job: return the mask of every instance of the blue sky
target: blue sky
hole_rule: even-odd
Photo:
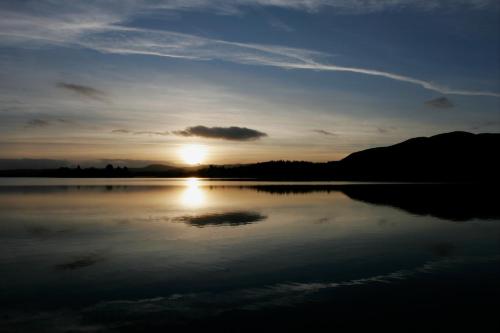
[[[482,0],[381,0],[286,0],[82,1],[41,1],[0,1],[0,159],[29,158],[67,159],[71,161],[92,161],[101,159],[155,161],[180,164],[179,151],[187,144],[202,144],[208,151],[206,163],[230,163],[280,159],[325,161],[339,159],[356,150],[395,143],[411,137],[456,130],[479,132],[499,132],[500,125],[500,7],[496,1]],[[252,137],[251,133],[266,133]]]

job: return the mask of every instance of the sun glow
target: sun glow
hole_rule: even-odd
[[[201,163],[205,160],[205,155],[206,157],[207,150],[205,146],[194,144],[190,144],[192,145],[187,145],[182,147],[180,150],[180,155],[184,162],[188,164],[193,165]]]

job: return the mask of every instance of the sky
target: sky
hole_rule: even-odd
[[[449,131],[500,132],[500,3],[494,0],[144,0],[63,1],[59,0],[0,0],[0,164],[25,159],[32,163],[68,161],[88,165],[108,162],[136,166],[150,163],[183,164],[182,153],[191,145],[202,146],[205,153],[204,163],[244,163],[279,159],[321,161],[338,160],[357,150],[392,144],[417,136],[427,136]]]

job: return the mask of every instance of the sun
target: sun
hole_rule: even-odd
[[[181,148],[180,151],[180,155],[184,162],[190,165],[194,165],[202,163],[205,159],[206,154],[207,150],[205,146],[194,144],[189,144],[191,145],[186,145]]]

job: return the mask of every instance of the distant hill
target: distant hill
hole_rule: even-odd
[[[184,172],[184,168],[180,167],[173,166],[161,164],[152,164],[144,167],[134,168],[130,168],[129,171],[133,174],[137,176],[143,175],[146,176],[152,176],[158,174],[171,174],[174,176],[177,174],[181,174]]]
[[[145,167],[139,168],[131,168],[131,170],[149,172],[162,172],[169,171],[177,169],[179,169],[178,167],[174,167],[169,165],[159,164],[152,164]]]
[[[198,177],[221,178],[242,178],[276,180],[337,180],[370,181],[463,182],[482,182],[499,181],[500,160],[497,155],[500,150],[500,134],[474,134],[466,132],[451,132],[428,137],[414,138],[391,146],[374,148],[356,152],[339,161],[316,163],[304,161],[271,161],[251,164],[231,165],[218,165],[183,167],[155,164],[140,168],[114,167],[110,165],[103,169],[93,168],[73,168],[63,167],[56,169],[34,170],[0,170],[0,176],[7,177]]]

